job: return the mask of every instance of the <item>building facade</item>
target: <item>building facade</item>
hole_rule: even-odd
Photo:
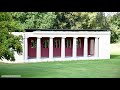
[[[20,55],[18,55],[15,51],[15,55],[16,61],[14,62],[41,62],[52,61],[56,61],[75,60],[87,60],[106,59],[110,59],[110,31],[104,30],[66,30],[52,30],[38,29],[40,30],[32,29],[26,29],[26,32],[13,32],[14,35],[22,35],[23,37],[23,44],[22,42],[23,49],[23,53]]]

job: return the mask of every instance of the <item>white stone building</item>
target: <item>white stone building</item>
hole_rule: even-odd
[[[110,59],[110,31],[104,30],[70,30],[66,29],[62,30],[58,29],[48,29],[50,30],[44,29],[26,29],[26,32],[13,32],[14,35],[22,35],[23,37],[23,44],[22,42],[23,49],[23,53],[20,55],[18,55],[15,51],[15,59],[16,59],[15,63],[32,62],[41,62],[52,61],[56,61],[75,60],[87,60],[106,59]],[[5,60],[4,60],[4,62],[9,62]]]

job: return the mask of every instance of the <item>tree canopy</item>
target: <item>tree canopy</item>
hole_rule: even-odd
[[[107,17],[108,23],[109,23],[109,27],[111,31],[111,43],[113,43],[117,42],[120,38],[120,13],[117,13],[112,16]]]
[[[67,29],[65,28],[70,29],[107,29],[108,27],[108,25],[106,25],[106,19],[104,15],[104,13],[100,12],[56,12],[55,14],[57,15],[55,20],[54,23],[53,28],[60,29],[65,29],[63,28]]]
[[[21,27],[25,29],[26,28],[31,28],[44,29],[48,29],[52,27],[54,22],[55,17],[56,19],[56,14],[55,16],[54,12],[12,12],[12,14],[13,18],[21,24]]]
[[[22,52],[22,48],[20,40],[21,40],[21,36],[15,36],[10,33],[13,31],[22,31],[20,28],[19,24],[13,20],[13,19],[10,13],[6,12],[0,12],[0,59],[5,59],[13,61],[15,60],[14,55],[14,51],[17,51],[18,53]]]

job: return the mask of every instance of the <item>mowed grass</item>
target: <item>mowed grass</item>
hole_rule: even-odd
[[[109,60],[90,60],[72,61],[54,62],[49,62],[33,63],[15,64],[10,64],[0,63],[0,78],[2,74],[3,75],[21,75],[22,78],[120,78],[120,44],[111,44],[111,59]]]

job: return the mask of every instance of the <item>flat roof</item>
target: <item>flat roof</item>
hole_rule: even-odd
[[[25,32],[29,32],[38,31],[110,31],[107,29],[25,29]]]

